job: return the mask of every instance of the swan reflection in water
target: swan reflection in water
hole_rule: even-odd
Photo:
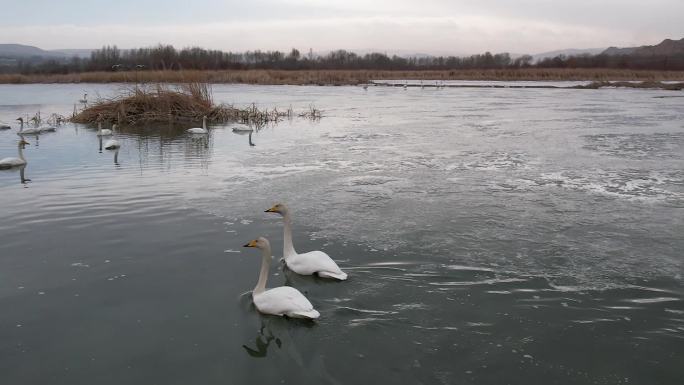
[[[243,344],[242,347],[250,357],[259,358],[265,358],[270,353],[278,352],[282,349],[285,355],[302,366],[306,360],[301,351],[296,340],[292,336],[292,330],[301,328],[308,329],[316,327],[316,324],[305,320],[293,318],[288,318],[259,314],[261,321],[261,326],[255,338],[253,343]]]
[[[279,337],[274,336],[270,328],[266,324],[266,320],[262,319],[262,323],[258,333],[255,339],[255,347],[253,348],[243,344],[242,346],[245,351],[249,356],[257,358],[262,358],[266,357],[268,353],[268,348],[274,341],[276,346],[279,350],[282,346],[282,342]]]

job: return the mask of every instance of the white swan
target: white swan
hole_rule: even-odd
[[[266,290],[266,284],[269,272],[270,265],[272,258],[270,243],[266,238],[261,237],[251,241],[243,247],[254,247],[259,248],[262,252],[262,262],[258,282],[252,293],[253,301],[259,312],[266,314],[296,318],[315,319],[319,317],[320,313],[314,309],[309,300],[298,290],[292,287],[286,286],[279,287]]]
[[[40,133],[47,132],[54,132],[56,131],[56,127],[52,126],[42,126],[38,128],[38,129]]]
[[[105,141],[104,148],[107,150],[111,150],[120,148],[121,146],[118,140],[114,139],[109,139],[106,143]]]
[[[277,204],[264,212],[277,213],[284,217],[284,237],[283,258],[288,268],[298,274],[303,275],[309,275],[316,274],[321,277],[332,278],[340,280],[346,280],[347,276],[327,254],[321,251],[313,251],[306,253],[300,254],[295,251],[292,240],[291,223],[290,213],[288,207],[284,204]]]
[[[11,129],[11,126],[10,126],[6,124],[0,124],[0,130],[4,130]]]
[[[98,122],[98,129],[97,136],[111,136],[112,134],[112,130],[108,129],[102,129],[102,124],[99,120]]]
[[[250,126],[244,127],[233,127],[232,130],[234,133],[241,134],[246,134],[250,133],[254,131],[253,128],[249,127]]]
[[[194,134],[208,134],[208,132],[206,124],[206,116],[203,116],[203,127],[201,128],[192,128],[185,130],[189,133]]]
[[[18,158],[10,157],[5,158],[0,160],[0,169],[7,169],[15,167],[22,166],[28,164],[23,155],[23,146],[29,144],[22,138],[18,143]]]
[[[24,135],[36,135],[40,134],[40,129],[36,128],[30,128],[24,129],[24,121],[21,117],[17,119],[20,123],[20,129],[18,133],[17,131],[17,135],[23,136]]]
[[[88,103],[87,98],[87,93],[85,93],[82,100],[81,98],[79,101],[79,102],[83,104],[87,104]]]

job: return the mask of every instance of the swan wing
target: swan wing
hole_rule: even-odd
[[[259,311],[266,314],[279,315],[284,315],[296,318],[308,318],[313,319],[318,318],[320,314],[315,310],[309,300],[297,289],[287,286],[283,286],[267,290],[261,293],[253,295],[253,299],[256,306]]]
[[[200,134],[207,133],[207,130],[206,130],[202,128],[191,128],[186,131],[190,133],[195,133]]]
[[[0,160],[0,167],[12,167],[22,165],[27,163],[23,160],[19,158],[7,157],[9,158],[4,158]]]
[[[105,149],[112,149],[120,147],[119,141],[111,139],[104,144]]]
[[[329,277],[344,280],[348,277],[327,254],[321,251],[312,251],[307,253],[299,254],[285,258],[285,261],[288,267],[296,273],[304,275],[310,275],[316,273],[320,276],[325,277]]]

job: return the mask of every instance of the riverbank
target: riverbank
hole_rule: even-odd
[[[367,83],[374,80],[475,80],[498,81],[595,81],[599,82],[610,81],[684,81],[684,71],[656,71],[646,70],[642,71],[609,69],[555,69],[524,68],[520,69],[484,70],[403,71],[369,70],[248,70],[203,71],[194,70],[184,71],[142,71],[90,72],[67,74],[35,74],[31,75],[11,74],[0,74],[0,84],[69,83],[190,83],[197,82],[227,84],[300,85],[354,85]]]

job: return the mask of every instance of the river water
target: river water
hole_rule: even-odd
[[[219,102],[303,110],[313,104],[325,114],[319,121],[296,118],[262,128],[250,138],[231,132],[235,124],[212,126],[207,139],[189,137],[182,127],[122,127],[116,135],[123,146],[117,154],[100,149],[95,127],[68,124],[40,137],[27,136],[25,170],[0,170],[0,379],[3,384],[527,384],[677,384],[684,378],[684,105],[681,93],[653,90],[588,90],[453,88],[441,89],[214,85],[214,99]],[[263,211],[276,202],[286,202],[294,213],[295,245],[299,251],[323,249],[351,276],[345,283],[298,276],[272,265],[269,286],[291,285],[303,291],[322,315],[316,323],[260,316],[250,301],[261,261],[258,251],[240,246],[261,234],[271,240],[277,261],[282,249],[282,220]],[[119,85],[0,85],[0,122],[31,114],[69,113],[85,91],[91,100],[117,93]],[[0,132],[0,157],[16,156],[18,137],[16,128]]]

